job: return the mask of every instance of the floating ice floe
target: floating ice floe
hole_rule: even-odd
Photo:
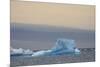
[[[21,48],[17,49],[11,48],[10,50],[11,54],[22,54],[23,53],[23,49]]]
[[[17,56],[28,55],[32,55],[33,53],[34,52],[28,49],[26,50],[21,48],[17,49],[11,48],[10,50],[11,56]]]
[[[32,57],[33,55],[33,57],[44,56],[51,56],[54,55],[52,56],[57,55],[72,54],[80,54],[80,50],[77,48],[76,47],[75,41],[74,40],[64,39],[58,39],[55,46],[49,50],[44,50],[33,53]]]

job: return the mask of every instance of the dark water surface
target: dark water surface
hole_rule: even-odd
[[[94,62],[95,60],[95,49],[93,48],[82,48],[80,49],[81,53],[80,55],[71,54],[73,55],[64,55],[50,56],[37,57],[25,56],[11,56],[10,60],[11,62],[11,67],[20,66],[34,65],[38,65],[49,64],[55,64],[68,63],[84,62]]]

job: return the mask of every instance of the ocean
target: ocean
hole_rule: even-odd
[[[30,65],[28,66],[34,65],[38,65],[51,64],[57,64],[70,63],[75,63],[79,62],[77,63],[88,62],[94,62],[95,60],[95,48],[82,48],[80,49],[81,53],[80,55],[73,55],[75,54],[69,55],[64,55],[50,56],[34,57],[30,56],[11,56],[10,61],[11,62],[10,65],[11,67],[20,66],[26,66]]]

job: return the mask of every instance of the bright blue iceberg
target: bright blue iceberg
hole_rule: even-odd
[[[44,56],[53,56],[56,55],[54,56],[58,55],[71,54],[80,54],[80,50],[77,48],[76,47],[75,41],[73,40],[67,39],[61,38],[63,39],[58,39],[55,46],[49,50],[44,50],[33,53],[32,57],[33,55],[33,57]]]

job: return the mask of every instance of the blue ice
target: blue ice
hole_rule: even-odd
[[[62,38],[63,39],[58,39],[54,47],[49,50],[43,50],[36,52],[32,54],[33,57],[44,56],[51,56],[54,55],[52,56],[57,55],[72,54],[80,54],[80,50],[77,48],[76,47],[75,40],[68,39]]]

